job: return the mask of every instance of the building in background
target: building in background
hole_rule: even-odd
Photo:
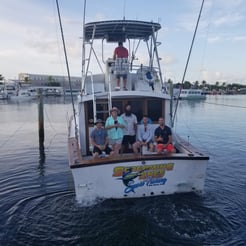
[[[67,76],[55,75],[34,74],[27,73],[20,73],[18,76],[19,83],[22,84],[28,84],[33,87],[48,86],[52,86],[63,87],[64,90],[69,89],[69,83],[68,78]],[[74,89],[80,89],[81,85],[81,77],[71,77],[71,82],[73,90]]]

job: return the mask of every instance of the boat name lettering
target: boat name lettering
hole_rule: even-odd
[[[143,179],[147,177],[144,172],[148,172],[150,175],[148,177],[151,177],[153,173],[154,174],[156,174],[153,176],[162,177],[165,173],[165,169],[167,171],[173,170],[174,164],[175,163],[166,163],[164,164],[149,165],[139,166],[118,166],[114,168],[112,177],[119,177],[123,175],[123,173],[130,169],[133,171],[131,172],[136,172],[141,173],[140,177],[145,176]],[[162,173],[162,176],[161,175]]]
[[[167,179],[165,178],[161,178],[159,179],[149,179],[146,183],[147,186],[151,186],[164,185],[166,183]]]

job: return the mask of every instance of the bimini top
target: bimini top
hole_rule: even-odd
[[[105,39],[109,42],[125,41],[127,39],[137,39],[148,40],[150,36],[161,28],[161,26],[159,23],[139,21],[133,20],[113,20],[109,21],[105,21],[95,22],[86,23],[84,31],[85,35],[85,40],[88,41],[93,38],[93,30],[94,32],[94,39]]]

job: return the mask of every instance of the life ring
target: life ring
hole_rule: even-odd
[[[154,82],[156,82],[158,78],[157,79],[157,75],[155,70],[149,71],[151,70],[144,70],[143,73],[144,71],[144,75],[143,77],[145,82],[147,82],[154,92]]]
[[[149,71],[145,71],[144,78],[145,81],[149,83],[153,83],[155,81],[155,77],[153,73],[154,72]]]

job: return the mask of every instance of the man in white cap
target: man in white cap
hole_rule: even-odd
[[[109,144],[111,144],[115,155],[118,155],[121,148],[122,141],[123,137],[123,128],[125,127],[125,123],[122,117],[118,116],[119,111],[117,107],[114,107],[110,110],[111,116],[108,117],[106,121],[105,127],[108,131],[109,140]]]

